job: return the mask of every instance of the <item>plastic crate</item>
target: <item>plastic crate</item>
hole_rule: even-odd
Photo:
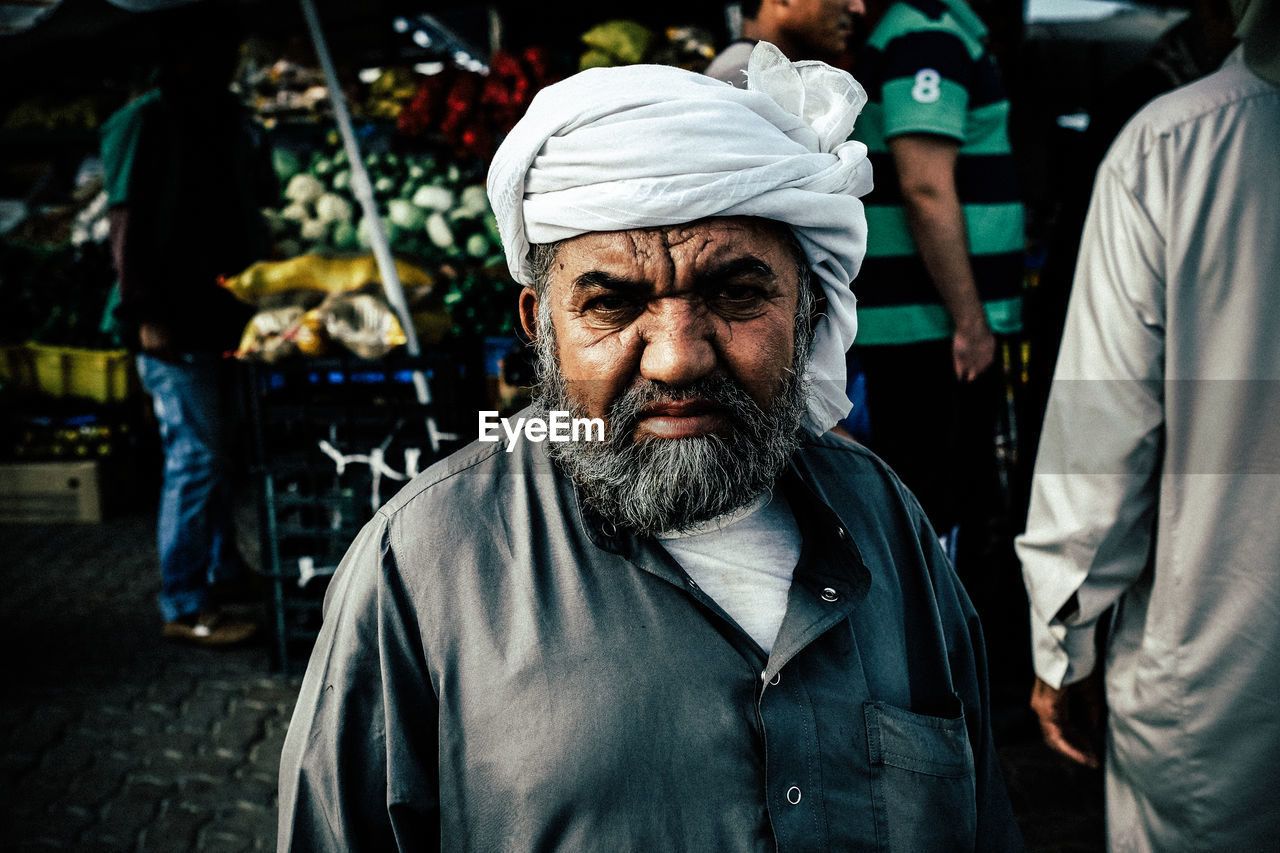
[[[438,349],[413,359],[400,354],[377,360],[297,358],[275,363],[243,363],[247,410],[251,427],[251,454],[260,494],[261,565],[272,582],[276,664],[285,671],[306,660],[320,624],[320,605],[330,575],[360,530],[380,505],[404,485],[406,479],[474,438],[477,410],[485,408],[483,352],[479,350]],[[424,382],[430,396],[421,400],[418,390]]]
[[[33,361],[36,390],[45,395],[57,398],[68,397],[86,398],[101,403],[122,402],[134,394],[138,386],[131,355],[127,350],[99,350],[28,343],[28,347]]]
[[[37,388],[33,353],[27,344],[0,345],[0,386],[13,388],[17,390],[32,391]]]

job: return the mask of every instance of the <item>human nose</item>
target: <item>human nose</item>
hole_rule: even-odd
[[[661,300],[646,313],[641,333],[644,347],[640,365],[641,375],[647,379],[673,386],[687,385],[709,374],[714,370],[717,358],[713,340],[713,330],[704,310],[684,299],[673,298]]]

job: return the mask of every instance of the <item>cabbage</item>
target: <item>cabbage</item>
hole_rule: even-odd
[[[454,240],[453,235],[442,213],[436,211],[426,218],[426,230],[429,238],[433,244],[442,249],[447,249],[454,246]]]
[[[354,250],[359,248],[356,225],[349,221],[342,221],[335,225],[331,240],[332,245],[336,248],[342,250]]]
[[[302,222],[300,233],[301,238],[306,241],[315,242],[324,240],[327,236],[329,223],[327,221],[319,219],[307,219]]]
[[[285,197],[291,201],[304,204],[314,201],[326,191],[323,183],[312,175],[303,173],[294,175],[290,180],[285,191]]]
[[[469,186],[462,190],[460,198],[460,206],[474,213],[481,213],[488,209],[489,203],[485,186],[481,184]]]
[[[325,222],[350,222],[353,216],[352,205],[343,197],[333,193],[326,193],[317,198],[315,207],[318,219]]]
[[[409,201],[397,198],[389,200],[387,204],[388,218],[396,225],[407,230],[417,230],[423,228],[426,221],[426,216],[422,209]]]
[[[416,190],[412,198],[412,203],[417,206],[426,210],[445,211],[452,207],[454,203],[454,195],[451,190],[445,187],[429,185],[424,185]]]
[[[279,214],[283,219],[295,221],[300,223],[310,218],[310,212],[306,204],[295,201],[284,208]]]

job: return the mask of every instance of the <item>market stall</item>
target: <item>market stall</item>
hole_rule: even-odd
[[[267,131],[279,194],[262,212],[271,230],[271,256],[225,275],[220,284],[254,311],[236,350],[246,411],[245,458],[257,504],[260,568],[270,579],[274,661],[286,668],[304,659],[319,622],[318,605],[329,575],[359,527],[406,479],[472,438],[479,409],[511,411],[526,400],[530,374],[514,311],[518,288],[509,276],[483,184],[488,162],[501,139],[542,86],[584,67],[653,61],[698,68],[713,55],[716,38],[702,22],[721,20],[720,3],[676,11],[655,5],[639,20],[548,8],[534,19],[519,5],[374,3],[359,10],[333,2],[266,3],[242,0],[225,5],[246,31],[232,88]],[[0,464],[14,466],[0,491],[0,511],[10,518],[48,518],[57,492],[67,518],[99,520],[117,482],[132,482],[145,498],[155,489],[159,457],[148,407],[134,372],[132,354],[111,320],[115,286],[98,131],[108,115],[146,88],[147,38],[199,38],[150,8],[189,5],[181,0],[64,0],[50,3],[14,44],[32,68],[49,62],[43,39],[72,59],[43,86],[0,100],[0,149],[8,153],[0,178],[0,298],[8,308],[0,322],[0,392],[5,402],[0,434]],[[36,495],[31,471],[48,481]]]
[[[34,84],[0,93],[0,344],[0,485],[0,515],[100,519],[103,506],[122,506],[121,483],[150,494],[158,462],[153,430],[128,349],[111,325],[113,284],[98,130],[108,115],[144,90],[156,45],[198,36],[149,8],[219,5],[241,22],[245,33],[233,89],[267,131],[279,193],[262,212],[272,231],[271,254],[246,269],[225,271],[224,286],[254,311],[232,356],[242,364],[252,435],[245,436],[261,500],[264,536],[260,564],[276,579],[277,615],[308,564],[322,576],[357,521],[409,470],[423,468],[471,435],[477,409],[516,409],[527,394],[528,364],[513,312],[518,289],[508,274],[483,186],[487,164],[501,139],[542,86],[584,67],[652,62],[700,70],[730,37],[737,3],[659,1],[628,9],[590,9],[558,0],[540,4],[311,0],[41,0],[0,6],[0,72]],[[1056,211],[1044,134],[1075,126],[1092,98],[1057,85],[1059,60],[1044,62],[1041,54],[1065,41],[1005,3],[981,4],[1019,81],[1014,122],[1029,200],[1027,304],[1036,311],[1037,256]],[[1038,355],[1032,340],[1009,360],[1015,391],[1029,384]],[[1070,38],[1075,58],[1103,55],[1132,62],[1138,50],[1100,50],[1092,36]],[[352,427],[343,412],[360,408],[386,415],[386,434]],[[329,525],[325,547],[283,537],[301,525],[306,533]],[[1167,24],[1161,15],[1145,15],[1140,46]],[[273,470],[271,461],[295,450],[306,463]],[[296,406],[310,399],[337,408],[300,414]],[[300,420],[316,427],[315,434],[283,427]],[[1089,79],[1100,89],[1119,69]]]

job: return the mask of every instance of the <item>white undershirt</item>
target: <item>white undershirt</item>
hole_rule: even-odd
[[[687,533],[659,533],[657,537],[698,586],[747,632],[766,653],[770,652],[784,616],[788,592],[801,549],[800,532],[785,496],[765,494],[752,504],[703,523]]]

